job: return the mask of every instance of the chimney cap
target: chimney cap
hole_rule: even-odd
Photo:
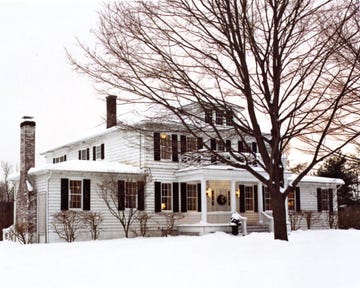
[[[34,117],[30,116],[23,116],[22,118],[22,122],[20,123],[20,127],[27,126],[36,126],[36,124],[34,120],[33,121]]]

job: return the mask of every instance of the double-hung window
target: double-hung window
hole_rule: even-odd
[[[172,194],[171,183],[161,183],[161,210],[169,211],[172,210]]]
[[[125,182],[125,197],[124,202],[125,204],[125,208],[136,208],[137,206],[137,182]]]
[[[70,180],[69,183],[69,208],[72,209],[81,209],[82,207],[82,181],[78,180]]]
[[[264,187],[264,206],[265,204],[264,210],[272,210],[271,199],[271,195],[269,190],[268,187]]]
[[[187,184],[187,211],[197,211],[197,202],[198,204],[197,195],[198,195],[197,190],[197,185],[195,184]]]
[[[244,187],[245,193],[245,207],[246,211],[253,211],[254,209],[254,199],[253,186],[246,186]]]
[[[171,159],[171,151],[172,143],[171,139],[170,134],[162,133],[160,135],[160,155],[161,159]]]

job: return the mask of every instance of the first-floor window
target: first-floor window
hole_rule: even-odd
[[[69,183],[69,208],[72,209],[81,209],[82,197],[82,182],[78,180],[70,180]]]
[[[161,183],[161,210],[172,210],[172,196],[171,183]]]
[[[295,208],[295,191],[291,191],[290,193],[289,191],[288,198],[288,209],[289,211],[293,211],[297,210]]]
[[[195,184],[187,184],[187,211],[197,211],[197,185]]]
[[[253,211],[254,209],[254,201],[253,186],[246,186],[244,187],[245,191],[245,209],[248,211]]]
[[[124,200],[125,208],[136,208],[137,190],[137,182],[125,182],[125,196]]]
[[[320,193],[320,210],[323,211],[329,211],[330,193],[329,189],[319,189]]]
[[[264,209],[267,210],[272,210],[271,199],[271,195],[269,190],[268,187],[264,187],[264,202],[265,206]]]

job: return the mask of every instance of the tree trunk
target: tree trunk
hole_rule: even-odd
[[[286,218],[286,213],[285,200],[282,194],[278,191],[271,191],[272,207],[273,211],[274,227],[274,239],[288,241],[287,227]]]

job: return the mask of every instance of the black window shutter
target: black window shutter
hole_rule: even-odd
[[[240,153],[244,151],[243,145],[243,141],[238,141],[238,152]]]
[[[177,182],[173,182],[173,212],[179,212],[179,183]]]
[[[327,190],[329,191],[329,212],[332,213],[333,211],[333,207],[334,209],[333,204],[333,190],[331,189]]]
[[[96,146],[93,146],[93,160],[96,160]]]
[[[243,185],[239,185],[240,194],[239,201],[240,212],[245,212],[245,186]]]
[[[253,153],[257,153],[257,143],[256,142],[252,142],[252,151]]]
[[[155,161],[159,161],[160,159],[160,133],[158,132],[154,132],[154,159]]]
[[[137,186],[138,192],[137,190],[138,196],[138,210],[143,211],[145,207],[145,197],[144,193],[145,187],[145,183],[143,181],[139,181],[137,182]]]
[[[226,140],[226,152],[230,152],[231,150],[231,140]]]
[[[186,149],[187,151],[186,147],[187,149],[186,145],[187,147],[186,143],[187,145],[186,140],[187,140],[185,135],[181,135],[180,138],[180,153],[183,154],[187,152]]]
[[[90,150],[91,149],[87,148],[87,160],[90,160]]]
[[[300,193],[300,187],[296,187],[295,192],[295,197],[296,211],[301,211],[301,202],[300,198],[301,200]]]
[[[212,151],[216,151],[216,139],[212,138],[210,140],[210,147]]]
[[[262,185],[262,192],[263,206],[263,211],[267,210],[266,209],[265,204],[266,203],[265,196],[265,187],[266,186]]]
[[[318,212],[321,212],[322,211],[321,194],[322,193],[321,188],[317,188],[317,204]]]
[[[69,180],[65,178],[61,178],[61,211],[68,210],[69,198]]]
[[[197,194],[198,208],[198,212],[201,212],[202,207],[201,206],[201,183],[198,183],[197,186]]]
[[[155,198],[155,212],[161,212],[161,182],[155,182],[154,185],[154,189],[155,195],[154,200]]]
[[[55,158],[53,158],[53,164],[55,164]]]
[[[181,183],[181,212],[187,212],[187,188],[186,183]]]
[[[177,162],[179,161],[178,158],[178,138],[176,134],[172,134],[171,136],[172,140],[172,160],[173,162]]]
[[[203,138],[202,137],[198,137],[197,140],[197,149],[203,149]]]
[[[125,196],[125,181],[121,180],[119,180],[118,183],[118,210],[121,211],[125,209],[125,202],[124,204]]]
[[[67,157],[68,156],[64,155],[64,161],[67,161]]]
[[[258,186],[256,185],[253,186],[254,192],[253,190],[254,194],[254,212],[258,212]]]
[[[78,153],[78,159],[81,160],[81,150],[79,150]]]
[[[101,144],[101,159],[105,159],[105,144]]]
[[[84,179],[83,182],[83,210],[88,211],[90,210],[91,196],[91,183],[89,179]]]

